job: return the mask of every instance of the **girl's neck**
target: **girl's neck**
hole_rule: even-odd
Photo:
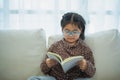
[[[69,42],[64,39],[70,46],[72,46],[76,44],[78,40],[73,42]]]
[[[76,44],[76,42],[68,42],[70,46],[71,45],[72,46]]]

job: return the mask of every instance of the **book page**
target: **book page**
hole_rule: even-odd
[[[54,59],[58,61],[60,64],[62,61],[62,60],[61,56],[55,53],[49,52],[48,51],[47,55],[49,58]]]
[[[70,57],[64,60],[61,64],[64,71],[65,72],[66,72],[77,64],[77,62],[83,59],[83,56],[76,56],[74,57]]]
[[[62,60],[61,56],[55,53],[49,52],[48,51],[47,55],[49,58],[57,60],[61,65],[64,71],[65,72],[66,72],[77,64],[77,62],[83,59],[83,56],[75,56],[67,58],[66,59],[62,61]]]
[[[61,64],[65,64],[66,62],[70,62],[76,59],[80,59],[79,60],[83,59],[83,56],[74,56],[72,57],[67,58],[61,62],[63,63]]]

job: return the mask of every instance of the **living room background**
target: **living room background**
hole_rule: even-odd
[[[0,29],[16,29],[20,30],[21,29],[37,29],[42,28],[46,31],[47,37],[50,35],[57,34],[61,34],[60,23],[61,18],[64,13],[69,12],[76,12],[82,15],[85,19],[87,23],[86,28],[86,33],[88,34],[106,30],[111,29],[118,29],[120,32],[120,11],[119,7],[120,3],[120,0],[0,0]]]

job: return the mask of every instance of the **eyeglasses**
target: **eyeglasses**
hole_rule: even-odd
[[[64,30],[63,29],[63,33],[70,36],[76,35],[80,35],[80,32],[75,30],[74,31]]]

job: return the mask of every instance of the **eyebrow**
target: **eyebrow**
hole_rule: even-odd
[[[73,31],[78,31],[78,29],[74,29]],[[64,29],[70,31],[72,30],[66,29]]]
[[[74,31],[78,31],[78,29],[74,29]]]

